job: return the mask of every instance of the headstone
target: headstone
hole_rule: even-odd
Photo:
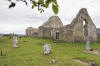
[[[13,47],[15,48],[19,47],[16,45],[18,45],[18,41],[16,36],[14,36],[13,39]]]
[[[88,35],[86,38],[86,50],[89,51],[90,51],[90,43]]]
[[[3,37],[3,34],[0,34],[0,39],[4,38]]]
[[[89,66],[96,66],[95,62],[91,61],[90,63],[89,61]]]
[[[14,32],[11,32],[10,34],[10,38],[13,38],[14,36]]]
[[[53,64],[57,62],[55,61],[57,60],[53,59],[48,63]]]
[[[45,44],[44,47],[44,54],[46,55],[51,53],[51,45],[49,44]]]

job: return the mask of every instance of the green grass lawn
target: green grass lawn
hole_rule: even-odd
[[[7,38],[9,37],[5,37],[2,39],[0,39],[0,48],[2,48],[4,55],[6,52],[6,56],[0,56],[0,66],[4,66],[4,64],[6,64],[5,66],[87,66],[83,64],[81,64],[79,63],[74,61],[73,58],[80,59],[80,60],[88,63],[89,61],[94,60],[98,66],[100,66],[100,56],[97,56],[93,54],[85,53],[84,50],[85,52],[85,48],[86,44],[84,43],[53,43],[53,40],[49,39],[35,38],[30,38],[32,37],[28,38],[30,37],[21,38],[17,39],[19,40],[18,44],[19,48],[13,48],[12,45],[12,39]],[[43,53],[43,49],[44,43],[48,43],[51,44],[52,48],[52,53],[49,55],[44,55]],[[91,43],[91,48],[92,48],[96,50],[100,51],[100,43],[98,42],[96,43]],[[56,59],[56,63],[55,64],[51,64],[49,63],[51,59]]]

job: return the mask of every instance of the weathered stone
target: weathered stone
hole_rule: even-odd
[[[60,35],[59,33],[60,37],[60,40],[65,41],[69,41],[78,42],[85,41],[86,40],[86,36],[89,36],[90,41],[97,41],[96,27],[92,20],[88,14],[87,9],[86,8],[82,8],[77,15],[76,18],[73,19],[71,24],[67,25],[60,29]],[[85,25],[84,23],[85,21]]]
[[[61,27],[63,27],[63,24],[58,16],[53,16],[49,18],[47,22],[46,22],[41,26],[39,28],[39,36],[42,37],[50,38],[55,36],[56,32],[56,30],[60,28]]]
[[[14,32],[11,32],[10,34],[10,38],[13,38],[14,36]]]
[[[47,22],[46,22],[41,26],[38,28],[38,32],[35,34],[38,34],[38,37],[48,38],[52,38],[56,40],[62,41],[73,42],[81,42],[86,41],[86,37],[89,36],[89,40],[92,41],[97,41],[96,27],[88,13],[86,8],[84,8],[80,9],[80,10],[76,17],[72,20],[71,24],[70,24],[63,26],[63,24],[58,16],[53,16],[49,18]],[[30,27],[31,28],[26,29],[26,35],[29,36],[33,36],[35,30],[34,29]],[[58,31],[59,33],[56,32]]]
[[[88,35],[86,38],[86,50],[89,51],[90,51],[90,41]]]
[[[26,36],[37,37],[38,37],[38,29],[30,27],[29,26],[26,30]]]
[[[98,66],[94,63],[96,62],[91,61],[90,63],[89,61],[89,66]]]
[[[68,25],[64,26],[64,27],[59,29],[59,40],[62,41],[73,42],[74,38],[73,40],[73,26],[69,25]]]
[[[0,39],[4,38],[3,37],[3,34],[0,34]]]
[[[44,54],[46,55],[51,53],[51,45],[49,44],[45,44],[44,47]]]
[[[14,36],[13,39],[13,47],[16,48],[18,47],[18,41],[16,36]]]
[[[53,59],[48,63],[53,64],[57,62],[55,61],[57,60]]]
[[[100,40],[100,28],[96,28],[97,38],[99,42]]]

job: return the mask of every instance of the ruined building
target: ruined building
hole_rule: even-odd
[[[71,24],[70,24],[63,26],[63,24],[58,16],[53,16],[49,18],[47,22],[46,22],[41,26],[38,28],[38,36],[41,37],[52,38],[56,40],[57,39],[62,40],[60,41],[75,42],[85,41],[86,40],[86,36],[89,36],[90,40],[93,41],[97,41],[96,27],[88,13],[86,8],[83,8],[81,9],[80,10],[76,16],[72,21]],[[28,32],[27,30],[26,32]],[[28,36],[28,33],[27,34]],[[31,36],[31,33],[30,34]]]
[[[58,16],[53,16],[49,18],[47,22],[46,22],[41,26],[39,28],[39,36],[42,37],[46,38],[50,38],[55,36],[55,31],[60,28],[63,27],[63,24]]]
[[[96,41],[97,40],[96,27],[92,20],[87,11],[87,9],[83,8],[82,8],[77,15],[72,21],[71,24],[65,26],[59,30],[59,40],[70,41],[77,42],[86,40],[86,36],[90,36],[89,37],[91,41]]]
[[[26,30],[26,35],[32,37],[38,37],[38,29],[32,27],[28,27]]]
[[[96,28],[97,38],[99,42],[100,40],[100,28]]]

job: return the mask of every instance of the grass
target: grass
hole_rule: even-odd
[[[3,65],[8,66],[87,66],[82,64],[81,64],[77,62],[73,61],[73,58],[79,59],[88,63],[89,61],[94,60],[98,66],[100,66],[100,56],[97,56],[93,54],[85,53],[84,50],[85,52],[85,48],[86,44],[84,43],[53,43],[53,40],[49,39],[36,38],[28,37],[19,38],[18,41],[19,41],[18,44],[19,48],[13,48],[12,45],[12,39],[9,39],[9,37],[5,37],[2,39],[0,39],[0,48],[2,48],[4,54],[6,54],[6,56],[0,56],[0,66],[5,66]],[[43,53],[43,49],[44,43],[48,43],[51,44],[52,48],[52,53],[49,55],[44,55]],[[95,43],[91,43],[91,48],[95,49],[96,50],[100,51],[100,46],[99,42]],[[56,59],[56,63],[55,64],[51,64],[49,63],[51,59]]]

